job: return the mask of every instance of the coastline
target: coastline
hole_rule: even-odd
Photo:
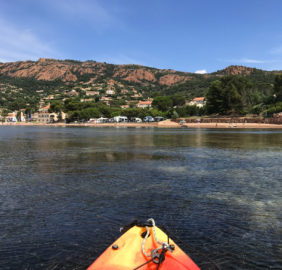
[[[161,122],[145,123],[102,123],[98,124],[90,123],[68,123],[70,124],[62,123],[55,123],[49,124],[28,122],[28,123],[21,122],[13,123],[4,122],[0,122],[0,126],[28,126],[63,127],[108,127],[139,128],[204,128],[227,129],[282,129],[282,125],[276,124],[252,123],[230,123],[232,124],[226,123],[187,123],[183,125],[177,123],[170,120],[166,120]]]

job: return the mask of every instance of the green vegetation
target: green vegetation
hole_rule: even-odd
[[[2,85],[5,85],[0,93],[0,107],[3,107],[11,111],[27,108],[34,111],[38,110],[38,106],[40,99],[40,95],[37,90],[41,90],[44,94],[44,97],[55,93],[55,90],[59,88],[64,86],[64,89],[68,89],[68,86],[65,86],[62,81],[58,80],[50,81],[45,81],[37,80],[33,78],[19,78],[9,77],[4,75],[0,75],[0,81]]]
[[[163,112],[167,111],[173,107],[173,102],[171,98],[167,96],[159,96],[155,97],[152,103],[152,106],[157,108],[159,110]]]
[[[235,114],[239,115],[249,113],[260,113],[263,108],[263,104],[264,100],[273,99],[268,96],[264,96],[262,92],[259,91],[257,86],[251,80],[246,77],[240,76],[226,76],[218,80],[213,81],[210,85],[208,91],[206,95],[207,105],[207,113],[212,114],[216,113],[222,115]]]
[[[87,119],[99,116],[110,117],[121,114],[131,117],[140,117],[144,115],[162,115],[166,117],[183,117],[195,115],[213,114],[226,115],[243,115],[247,113],[260,114],[271,116],[275,113],[281,111],[282,93],[282,75],[277,75],[277,72],[272,72],[242,67],[232,67],[210,74],[203,75],[191,73],[178,72],[134,65],[123,66],[119,73],[119,66],[105,63],[90,66],[96,61],[88,61],[87,68],[92,69],[89,74],[79,71],[84,68],[83,62],[71,60],[60,60],[59,68],[66,64],[77,78],[76,82],[65,82],[59,79],[52,81],[45,81],[34,78],[18,78],[0,75],[0,108],[5,112],[24,110],[29,115],[39,110],[39,104],[43,105],[51,102],[50,111],[58,113],[62,111],[69,113],[70,119]],[[206,107],[200,108],[193,106],[185,106],[186,100],[205,95],[207,103]],[[183,76],[183,81],[169,86],[159,83],[162,76],[171,75]],[[153,81],[139,78],[128,80],[129,76],[135,75],[135,71],[140,69],[149,72],[157,79]],[[152,109],[140,109],[132,108],[138,101],[153,98]],[[108,89],[113,89],[116,94],[107,96],[108,100],[103,99]],[[239,76],[226,75],[232,73],[233,69],[243,75]],[[120,106],[129,104],[131,108],[122,110]],[[22,68],[20,63],[14,63],[15,68]],[[96,91],[95,95],[89,95],[88,91]],[[34,62],[30,61],[28,65],[33,66]],[[108,102],[109,106],[105,105],[102,101]],[[83,103],[79,100],[89,100]]]
[[[239,92],[241,86],[245,86],[243,82],[237,77],[233,77],[225,77],[220,80],[213,81],[210,85],[209,89],[206,96],[207,102],[207,112],[211,114],[216,113],[223,114],[238,113],[242,113],[243,106],[242,97]]]
[[[205,78],[201,75],[195,74],[193,74],[189,80],[183,83],[178,84],[162,89],[162,92],[167,95],[171,95],[178,94],[184,96],[189,99],[190,99],[197,96],[204,96],[207,91],[209,86],[211,82],[217,79],[217,77],[213,76],[207,77],[209,78]]]
[[[65,100],[64,103],[57,101],[51,103],[49,111],[52,112],[59,112],[63,111],[68,113],[68,122],[79,121],[87,121],[91,118],[97,118],[102,117],[111,118],[120,115],[127,116],[129,119],[135,117],[143,118],[148,115],[155,117],[160,116],[167,118],[174,118],[191,116],[196,115],[203,115],[206,109],[202,108],[199,108],[195,106],[185,106],[185,98],[179,95],[175,95],[171,96],[159,96],[155,97],[152,103],[154,107],[150,108],[130,108],[122,109],[118,106],[108,106],[100,102],[80,102],[78,98],[73,98]]]
[[[268,97],[269,98],[265,99],[265,104],[263,112],[263,115],[267,117],[271,117],[276,113],[282,112],[282,74],[275,76],[275,81],[273,91],[273,95]]]
[[[49,112],[53,112],[58,113],[62,111],[63,111],[63,109],[64,107],[62,102],[58,101],[55,101],[51,103],[50,106]]]
[[[275,76],[274,92],[276,99],[277,102],[282,102],[282,74]]]

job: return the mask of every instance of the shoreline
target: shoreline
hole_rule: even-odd
[[[113,127],[136,128],[203,128],[226,129],[282,129],[282,125],[276,124],[252,123],[230,123],[232,124],[226,123],[185,123],[184,125],[174,122],[170,120],[166,120],[161,122],[145,123],[102,123],[98,124],[90,123],[72,123],[68,124],[64,123],[54,123],[50,124],[38,123],[26,123],[20,122],[14,123],[0,122],[0,126],[33,126],[54,127]]]

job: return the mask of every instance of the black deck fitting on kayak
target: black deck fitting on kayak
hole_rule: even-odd
[[[144,231],[141,235],[142,238],[146,238],[145,237],[147,233],[147,231]],[[148,237],[150,237],[150,233],[149,232]]]
[[[119,249],[118,248],[118,246],[119,245],[116,244],[112,245],[112,249],[115,250]]]
[[[151,227],[153,226],[151,222],[145,221],[147,222],[141,222],[137,220],[135,220],[129,224],[124,226],[125,227],[122,227],[120,231],[122,232],[120,233],[124,233],[126,232],[131,228],[135,226],[140,227]]]

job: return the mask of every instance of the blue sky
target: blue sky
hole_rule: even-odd
[[[0,0],[0,62],[6,62],[22,60],[36,60],[41,57],[62,59],[93,60],[117,64],[138,64],[160,68],[169,68],[177,70],[191,72],[201,71],[213,72],[231,65],[242,65],[269,70],[282,70],[282,0],[276,0],[146,0],[14,0]]]

